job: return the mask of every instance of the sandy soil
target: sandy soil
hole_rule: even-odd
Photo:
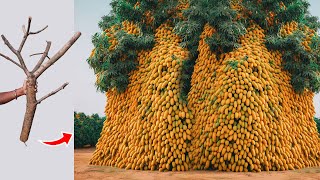
[[[226,180],[230,179],[239,180],[263,180],[267,179],[274,180],[320,180],[320,167],[312,168],[307,168],[300,170],[288,171],[272,172],[250,173],[221,172],[217,171],[199,171],[177,172],[169,172],[147,171],[141,171],[127,170],[111,167],[103,166],[105,167],[98,166],[94,166],[88,165],[89,160],[95,148],[85,148],[83,149],[75,149],[75,156],[74,158],[75,164],[74,172],[75,180],[115,180],[150,180],[148,179],[161,180],[163,179],[168,180],[175,179],[190,180],[194,179],[199,180],[209,180],[219,179]]]

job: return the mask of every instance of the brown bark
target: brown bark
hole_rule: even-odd
[[[26,110],[25,114],[22,128],[20,136],[20,140],[25,143],[28,139],[32,125],[34,117],[37,107],[37,102],[35,89],[36,83],[37,85],[36,79],[33,74],[31,76],[27,78],[27,90],[26,95],[27,99]]]
[[[7,56],[0,53],[0,56],[13,63],[23,70],[27,77],[27,88],[26,97],[27,101],[26,108],[22,129],[20,136],[20,140],[25,143],[28,140],[32,125],[37,106],[39,104],[44,100],[53,95],[57,93],[68,85],[68,83],[64,83],[61,87],[53,91],[41,98],[41,99],[37,100],[36,96],[35,87],[37,84],[37,78],[44,72],[61,58],[70,48],[78,39],[81,35],[81,32],[76,32],[72,38],[55,54],[50,58],[48,57],[48,53],[50,49],[51,43],[50,41],[47,41],[47,45],[45,51],[42,53],[37,53],[32,55],[41,54],[42,55],[38,62],[31,72],[28,70],[22,57],[21,52],[29,35],[37,34],[45,30],[49,26],[47,26],[40,30],[35,32],[30,32],[31,20],[33,19],[29,16],[27,30],[24,25],[23,28],[24,36],[17,51],[3,34],[1,36],[6,46],[15,54],[19,61],[19,63],[15,61],[11,58]],[[49,60],[45,63],[44,61],[47,56]]]
[[[50,60],[43,64],[37,69],[34,72],[35,77],[37,78],[47,69],[51,66],[65,54],[69,49],[78,39],[81,35],[81,33],[80,32],[76,32],[73,37],[71,37],[69,41],[53,56],[50,59]]]

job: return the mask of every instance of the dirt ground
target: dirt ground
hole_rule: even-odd
[[[198,180],[209,180],[219,179],[226,180],[230,179],[239,180],[269,180],[320,180],[320,167],[312,168],[307,168],[300,170],[288,171],[272,172],[250,173],[221,172],[217,171],[199,171],[177,172],[169,172],[147,171],[142,171],[126,170],[112,167],[102,166],[94,166],[88,165],[89,160],[95,148],[84,148],[82,149],[75,149],[74,158],[74,175],[75,180],[121,180],[119,179],[128,180],[163,180],[161,179],[168,180],[176,179],[189,180],[195,179]]]

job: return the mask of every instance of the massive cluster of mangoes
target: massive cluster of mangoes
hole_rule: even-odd
[[[200,39],[198,50],[199,54],[195,64],[187,103],[180,99],[181,72],[183,63],[189,56],[188,50],[180,46],[181,38],[175,35],[169,21],[156,29],[155,36],[156,43],[152,50],[138,52],[138,68],[130,73],[130,83],[125,92],[121,93],[111,90],[107,91],[106,120],[95,152],[90,162],[93,165],[105,165],[138,170],[182,171],[193,169],[216,169],[224,171],[234,171],[238,172],[298,169],[313,166],[320,166],[320,140],[313,117],[314,113],[313,99],[314,94],[307,90],[301,94],[295,93],[290,82],[290,74],[281,68],[282,56],[279,51],[270,51],[264,46],[265,36],[264,30],[254,23],[247,28],[247,33],[239,39],[241,47],[231,52],[222,54],[219,60],[206,43],[205,38],[215,33],[215,29],[206,24]],[[285,25],[281,31],[281,35],[286,36],[299,26],[293,22]],[[125,22],[123,26],[126,31],[133,34],[140,33],[139,29],[133,23]],[[307,36],[305,46],[307,50],[311,36]],[[116,42],[110,38],[111,49],[116,46]],[[107,36],[112,37],[112,30],[107,30]],[[304,30],[310,34],[315,33],[308,30]]]
[[[285,170],[313,166],[319,166],[319,139],[313,118],[314,111],[313,102],[313,93],[309,92],[299,95],[294,92],[290,84],[289,74],[281,69],[281,56],[279,52],[269,52],[263,44],[264,33],[262,29],[257,26],[252,26],[247,29],[248,33],[240,39],[241,47],[235,51],[223,55],[222,60],[217,61],[214,54],[210,53],[208,45],[203,43],[205,36],[212,33],[213,29],[206,26],[199,48],[200,56],[196,63],[192,81],[192,88],[189,94],[189,107],[197,120],[192,131],[193,137],[190,155],[194,169],[206,169],[213,168],[226,171],[238,171]]]
[[[190,159],[188,155],[191,138],[192,122],[193,117],[186,104],[179,100],[180,94],[179,86],[180,84],[180,73],[183,61],[188,56],[188,52],[179,46],[180,39],[177,35],[173,34],[172,29],[169,25],[165,24],[158,28],[155,35],[156,39],[156,45],[150,52],[140,52],[139,57],[139,69],[133,72],[130,78],[130,84],[125,92],[120,94],[116,92],[110,91],[107,93],[108,101],[106,108],[106,115],[108,119],[105,123],[95,154],[91,161],[91,164],[110,165],[130,169],[153,170],[157,169],[162,170],[186,170],[190,169]]]

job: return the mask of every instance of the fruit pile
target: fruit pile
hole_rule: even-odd
[[[196,62],[192,85],[189,95],[189,107],[197,120],[192,131],[193,137],[190,156],[194,169],[207,169],[212,168],[227,171],[238,171],[285,170],[310,166],[319,166],[319,140],[313,119],[314,112],[313,101],[313,93],[309,92],[299,95],[294,92],[290,84],[289,74],[281,69],[281,55],[277,52],[269,52],[263,43],[264,33],[260,27],[256,26],[249,27],[245,36],[240,38],[241,46],[235,51],[224,54],[221,60],[217,61],[214,55],[208,53],[209,46],[203,42],[207,34],[212,34],[212,28],[206,26],[199,48],[199,58]]]
[[[166,24],[162,24],[156,31],[155,37],[156,43],[154,48],[148,52],[141,52],[139,58],[139,66],[138,70],[132,72],[130,82],[132,82],[124,93],[119,94],[110,90],[107,94],[108,100],[106,111],[108,119],[104,126],[102,135],[97,145],[97,150],[91,160],[91,164],[115,166],[128,169],[152,170],[159,169],[160,171],[167,170],[186,170],[190,169],[190,161],[188,155],[191,137],[191,133],[192,125],[191,120],[193,116],[188,110],[186,105],[179,98],[180,73],[183,61],[188,56],[187,51],[179,46],[180,40],[178,36],[172,33],[172,27]]]
[[[217,24],[210,22],[206,13],[214,13],[211,1],[161,1],[157,2],[143,1],[132,2],[120,0],[113,3],[116,14],[115,22],[121,19],[126,19],[116,24],[106,25],[112,17],[102,22],[103,33],[94,40],[95,47],[88,61],[97,76],[97,87],[105,90],[107,95],[106,115],[108,119],[105,123],[90,164],[114,166],[122,168],[140,170],[181,171],[192,169],[214,169],[239,172],[299,169],[305,167],[320,166],[320,140],[313,117],[315,113],[313,102],[314,93],[320,86],[319,77],[320,57],[316,53],[320,48],[320,41],[311,23],[310,27],[294,20],[287,21],[276,31],[254,21],[262,17],[252,11],[255,4],[263,1],[230,1],[216,2],[218,7],[229,13],[231,18],[221,17],[222,21]],[[291,10],[291,4],[280,2],[279,9],[271,11],[266,7],[265,18],[268,26],[274,26],[280,19],[282,11]],[[130,11],[136,14],[136,18],[120,13]],[[247,24],[242,24],[244,19],[249,19]],[[184,99],[184,90],[189,91]],[[234,20],[240,21],[237,25]],[[245,31],[240,30],[240,25]]]

